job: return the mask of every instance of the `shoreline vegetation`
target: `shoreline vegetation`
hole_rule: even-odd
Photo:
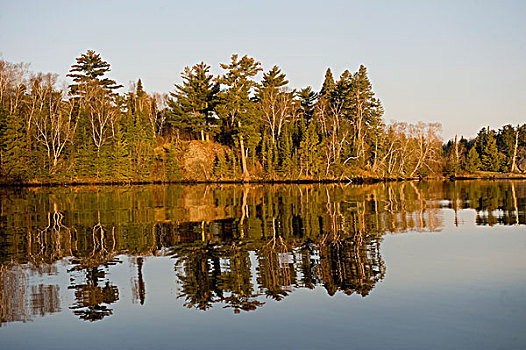
[[[221,64],[222,74],[215,76],[210,73],[210,66],[202,62],[185,68],[181,75],[181,82],[168,94],[147,93],[140,79],[125,93],[118,92],[123,86],[108,77],[110,66],[98,53],[89,50],[76,59],[67,76],[73,81],[68,87],[60,88],[57,74],[30,72],[27,64],[0,61],[0,186],[28,186],[179,183],[313,183],[345,182],[362,183],[419,179],[526,179],[526,125],[505,125],[497,130],[482,128],[474,139],[458,137],[443,143],[440,135],[441,127],[438,123],[420,123],[384,122],[382,104],[373,91],[366,67],[362,65],[354,73],[346,69],[337,80],[328,68],[320,92],[309,86],[298,90],[289,89],[285,73],[276,65],[266,72],[254,58],[233,54],[229,62]]]

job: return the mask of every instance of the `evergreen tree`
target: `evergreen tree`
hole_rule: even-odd
[[[350,103],[346,106],[349,110],[350,116],[354,130],[353,137],[354,148],[356,151],[356,156],[364,161],[367,155],[366,152],[371,150],[371,146],[377,138],[378,130],[382,124],[383,108],[379,99],[377,99],[372,89],[372,85],[367,75],[367,71],[365,66],[361,65],[358,71],[353,75],[351,89],[351,96]]]
[[[226,158],[225,153],[221,152],[217,155],[216,159],[216,163],[214,169],[214,175],[220,180],[222,180],[226,178],[228,173],[228,163]]]
[[[219,92],[219,84],[214,82],[213,75],[209,74],[210,67],[202,62],[195,65],[191,68],[187,67],[181,75],[183,83],[179,85],[175,85],[176,91],[170,94],[175,100],[170,101],[169,104],[172,125],[178,129],[200,134],[202,141],[210,134],[217,133],[215,119],[212,114],[217,102],[217,95]]]
[[[300,144],[299,153],[299,158],[300,166],[305,172],[305,176],[313,176],[317,174],[319,165],[318,154],[319,136],[316,130],[316,127],[314,123],[310,123],[308,126]]]
[[[275,65],[272,69],[267,72],[263,74],[263,78],[261,83],[262,87],[260,91],[266,88],[278,89],[287,85],[289,80],[286,80],[286,74],[282,73],[280,68]]]
[[[149,97],[143,89],[142,83],[139,79],[134,91],[127,95],[127,112],[124,117],[123,124],[129,154],[131,162],[132,172],[133,176],[144,181],[149,179],[154,161],[154,151],[156,144],[155,132],[152,128],[148,113],[152,102]]]
[[[120,125],[117,125],[113,144],[113,149],[111,154],[112,162],[112,177],[117,180],[129,180],[131,175],[131,166],[128,147],[127,138]]]
[[[24,122],[22,118],[16,115],[8,114],[6,121],[5,134],[2,135],[3,152],[2,157],[2,173],[7,176],[17,180],[23,180],[29,178],[30,176],[31,165],[29,161],[29,156],[26,150]]]
[[[493,131],[489,131],[487,135],[486,144],[483,151],[481,158],[482,170],[489,171],[499,171],[500,167],[500,158],[496,142]]]
[[[323,98],[328,98],[332,92],[334,88],[335,84],[332,72],[330,68],[327,68],[325,75],[324,83],[323,83],[319,96]]]
[[[95,168],[96,150],[91,140],[89,135],[89,131],[87,127],[83,127],[79,124],[79,130],[75,138],[76,150],[73,157],[75,166],[75,170],[77,177],[81,179],[85,179],[93,176],[95,172]]]
[[[219,94],[220,100],[217,110],[219,117],[222,119],[224,128],[226,128],[240,149],[241,163],[244,178],[248,178],[249,174],[247,164],[248,149],[246,144],[254,144],[254,142],[250,142],[249,138],[258,137],[258,127],[257,118],[254,117],[256,113],[256,104],[250,98],[251,91],[257,84],[251,79],[261,70],[260,63],[247,56],[238,59],[238,55],[234,54],[231,58],[231,63],[227,64],[221,64],[221,67],[227,71],[218,81],[227,88]]]
[[[484,149],[486,146],[487,142],[488,134],[490,130],[489,127],[487,129],[483,127],[479,132],[476,137],[475,140],[475,146],[477,149],[478,154],[481,155],[484,153]]]
[[[292,175],[296,164],[295,160],[293,156],[294,154],[292,136],[291,132],[290,127],[286,127],[280,139],[279,148],[279,156],[281,168],[282,173],[287,177]]]
[[[318,94],[312,90],[313,89],[309,86],[303,89],[302,89],[297,93],[300,103],[301,110],[304,118],[307,123],[311,120],[314,112],[314,104],[318,96]]]
[[[74,80],[74,84],[69,85],[71,94],[77,96],[82,96],[86,94],[86,89],[91,85],[97,85],[108,91],[112,91],[123,86],[117,84],[115,81],[103,76],[110,71],[110,64],[102,59],[99,54],[92,50],[89,50],[76,59],[77,63],[71,66],[70,73],[66,75]]]
[[[169,148],[165,150],[165,156],[166,162],[165,160],[166,181],[176,181],[181,179],[179,160],[180,151],[177,143],[174,141],[170,143]]]
[[[512,166],[513,157],[515,148],[515,144],[516,130],[512,125],[508,124],[503,126],[498,132],[496,136],[497,147],[499,151],[502,155],[501,169],[500,170],[505,172],[511,170]]]
[[[479,155],[475,146],[473,146],[468,153],[468,155],[465,164],[465,170],[471,173],[473,173],[479,170],[481,165],[481,161],[480,160]]]

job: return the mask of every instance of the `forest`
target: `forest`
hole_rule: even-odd
[[[112,66],[94,51],[88,50],[75,60],[69,71],[70,85],[62,87],[58,74],[30,72],[28,64],[0,61],[0,184],[177,182],[182,181],[308,181],[370,179],[400,179],[433,177],[492,176],[499,173],[523,173],[526,169],[526,125],[505,125],[498,129],[482,128],[474,139],[460,138],[443,142],[439,123],[384,122],[382,103],[373,90],[366,67],[362,65],[354,72],[346,70],[336,79],[328,68],[320,91],[308,86],[299,90],[290,89],[286,74],[276,65],[266,72],[255,58],[233,54],[227,63],[221,63],[222,74],[215,76],[209,72],[212,67],[202,62],[183,69],[180,82],[168,93],[147,93],[140,78],[126,93],[117,92],[124,87],[108,76]]]

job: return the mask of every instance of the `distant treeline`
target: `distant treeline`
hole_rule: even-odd
[[[260,62],[247,56],[232,55],[230,62],[220,65],[224,74],[213,76],[208,65],[202,62],[181,72],[182,81],[168,94],[150,94],[145,91],[140,78],[125,95],[115,91],[123,86],[106,76],[111,66],[95,52],[89,50],[77,58],[68,75],[74,82],[67,87],[59,88],[57,74],[30,73],[27,65],[0,61],[0,174],[2,182],[110,182],[204,180],[307,180],[342,179],[358,177],[401,178],[452,175],[478,171],[521,172],[526,168],[526,124],[519,126],[506,125],[497,131],[482,129],[475,140],[459,139],[443,144],[440,137],[440,125],[435,123],[383,123],[383,105],[375,95],[364,65],[354,73],[346,69],[336,81],[328,68],[321,91],[316,92],[310,86],[299,90],[289,90],[286,76],[277,65],[262,73],[260,82],[255,80],[262,70]]]

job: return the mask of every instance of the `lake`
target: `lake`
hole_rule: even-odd
[[[120,348],[313,349],[318,348],[401,349],[526,349],[526,181],[478,181],[434,181],[381,183],[370,185],[337,184],[221,185],[166,185],[30,188],[0,188],[0,349],[67,349]]]

